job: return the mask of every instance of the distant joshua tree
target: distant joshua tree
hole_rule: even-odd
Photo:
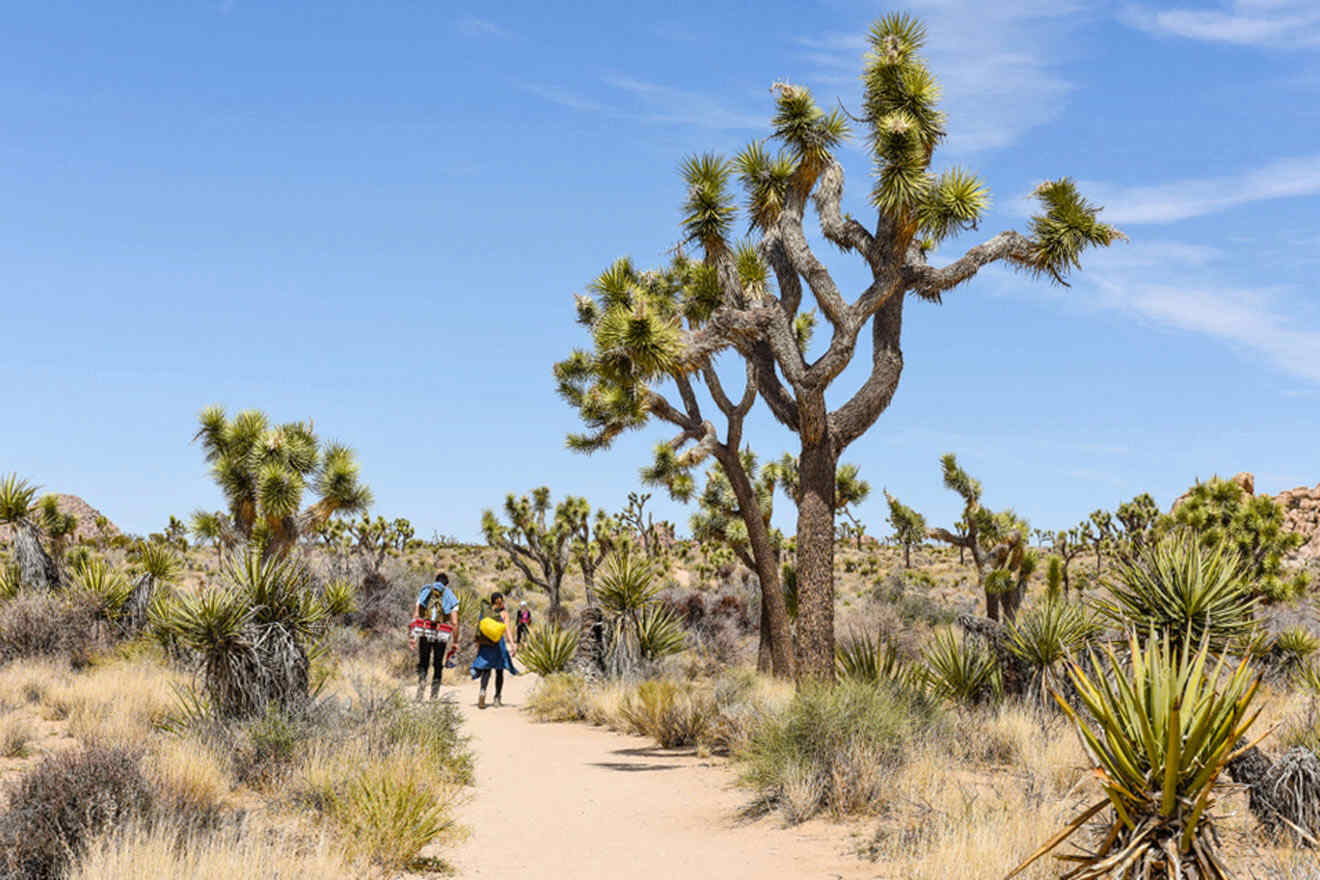
[[[927,528],[925,518],[913,509],[904,505],[895,497],[886,491],[884,492],[889,508],[889,521],[895,530],[895,537],[904,549],[904,567],[910,569],[910,550],[913,545],[922,543],[926,537]]]
[[[287,554],[302,535],[311,533],[336,514],[365,512],[373,500],[370,489],[360,482],[357,462],[350,448],[336,442],[322,445],[309,422],[292,422],[273,426],[264,413],[256,410],[241,411],[231,421],[220,406],[211,406],[202,411],[196,440],[200,440],[213,476],[229,503],[228,519],[242,540],[260,546],[265,557]],[[302,507],[304,493],[310,489],[317,499],[306,508]]]
[[[42,506],[33,503],[39,487],[31,484],[12,473],[0,481],[0,524],[13,526],[14,532],[14,549],[20,587],[41,590],[55,590],[62,585],[59,566],[42,545],[41,525],[45,512]]]
[[[569,496],[552,509],[549,487],[538,487],[528,496],[515,497],[512,493],[505,498],[504,513],[507,523],[501,521],[492,510],[483,511],[482,530],[487,543],[503,551],[529,582],[547,594],[550,600],[549,617],[558,622],[566,616],[561,603],[562,582],[572,560],[573,541],[589,518],[590,508],[585,500]]]

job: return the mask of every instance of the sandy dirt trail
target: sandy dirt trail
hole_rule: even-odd
[[[856,828],[817,821],[787,830],[774,818],[740,822],[737,813],[747,799],[746,792],[733,789],[733,775],[720,758],[700,758],[690,750],[660,750],[641,738],[617,734],[582,724],[537,724],[521,708],[537,677],[526,674],[506,680],[503,708],[476,709],[477,686],[468,680],[444,688],[460,705],[476,759],[476,785],[459,815],[471,835],[460,844],[426,850],[448,861],[462,878],[539,878],[547,880],[669,880],[795,878],[839,880],[870,880],[881,876],[876,866],[856,859]]]

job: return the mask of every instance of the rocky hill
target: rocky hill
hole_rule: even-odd
[[[1301,534],[1307,540],[1292,557],[1292,561],[1304,564],[1320,561],[1320,483],[1313,487],[1300,487],[1284,491],[1272,498],[1284,509],[1285,529]],[[1254,496],[1254,474],[1243,472],[1232,477],[1231,481],[1237,484],[1249,495]],[[1186,492],[1171,505],[1171,510],[1176,509],[1187,496]]]
[[[99,536],[108,539],[120,534],[121,530],[98,510],[78,496],[68,494],[52,493],[56,499],[58,508],[62,512],[72,513],[76,519],[75,536],[74,540],[92,540]],[[0,541],[8,542],[11,537],[12,528],[8,526],[0,526]],[[102,520],[102,526],[98,529],[98,520]]]

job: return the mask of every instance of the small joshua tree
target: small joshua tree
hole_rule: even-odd
[[[1070,588],[1069,567],[1074,560],[1088,549],[1090,544],[1091,526],[1088,520],[1066,531],[1058,531],[1053,534],[1053,550],[1060,562],[1060,573],[1062,594],[1066,599]]]
[[[949,452],[941,460],[945,486],[960,495],[964,501],[964,510],[961,522],[965,523],[966,533],[959,535],[942,528],[931,529],[930,537],[965,549],[971,554],[986,601],[987,617],[999,622],[1001,608],[1009,622],[1014,619],[1025,594],[1026,581],[1037,565],[1037,555],[1027,547],[1028,524],[1010,510],[994,513],[980,504],[982,488],[980,482],[970,477],[958,464],[955,455]]]
[[[896,539],[904,549],[904,568],[911,568],[910,551],[912,546],[923,542],[926,536],[927,528],[925,518],[913,509],[905,505],[885,490],[885,495],[889,510],[889,521],[895,531]]]
[[[507,524],[500,521],[492,510],[483,511],[482,530],[487,543],[503,551],[529,582],[547,594],[550,600],[549,616],[554,620],[561,620],[565,615],[561,605],[562,582],[572,560],[572,541],[589,515],[590,508],[583,499],[568,497],[552,510],[549,487],[538,487],[528,496],[515,497],[512,493],[506,497],[504,508]]]
[[[263,412],[248,409],[229,419],[221,406],[211,406],[202,411],[196,439],[201,441],[213,476],[229,504],[229,521],[242,540],[259,545],[266,556],[286,554],[303,534],[310,534],[335,515],[365,511],[372,503],[372,493],[359,479],[358,465],[351,449],[339,443],[321,444],[310,423],[294,422],[273,426]],[[317,499],[304,509],[303,496],[309,488]]]

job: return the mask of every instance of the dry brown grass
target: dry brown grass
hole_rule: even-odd
[[[0,758],[23,758],[28,756],[31,752],[36,733],[35,727],[30,719],[15,712],[9,712],[0,716]]]
[[[327,833],[311,834],[254,821],[235,831],[223,831],[190,840],[185,847],[178,846],[179,837],[189,830],[161,822],[149,828],[134,824],[97,838],[70,876],[70,880],[177,880],[183,878],[230,880],[241,878],[315,877],[319,880],[346,880],[384,876],[366,864],[345,859],[337,842]]]

